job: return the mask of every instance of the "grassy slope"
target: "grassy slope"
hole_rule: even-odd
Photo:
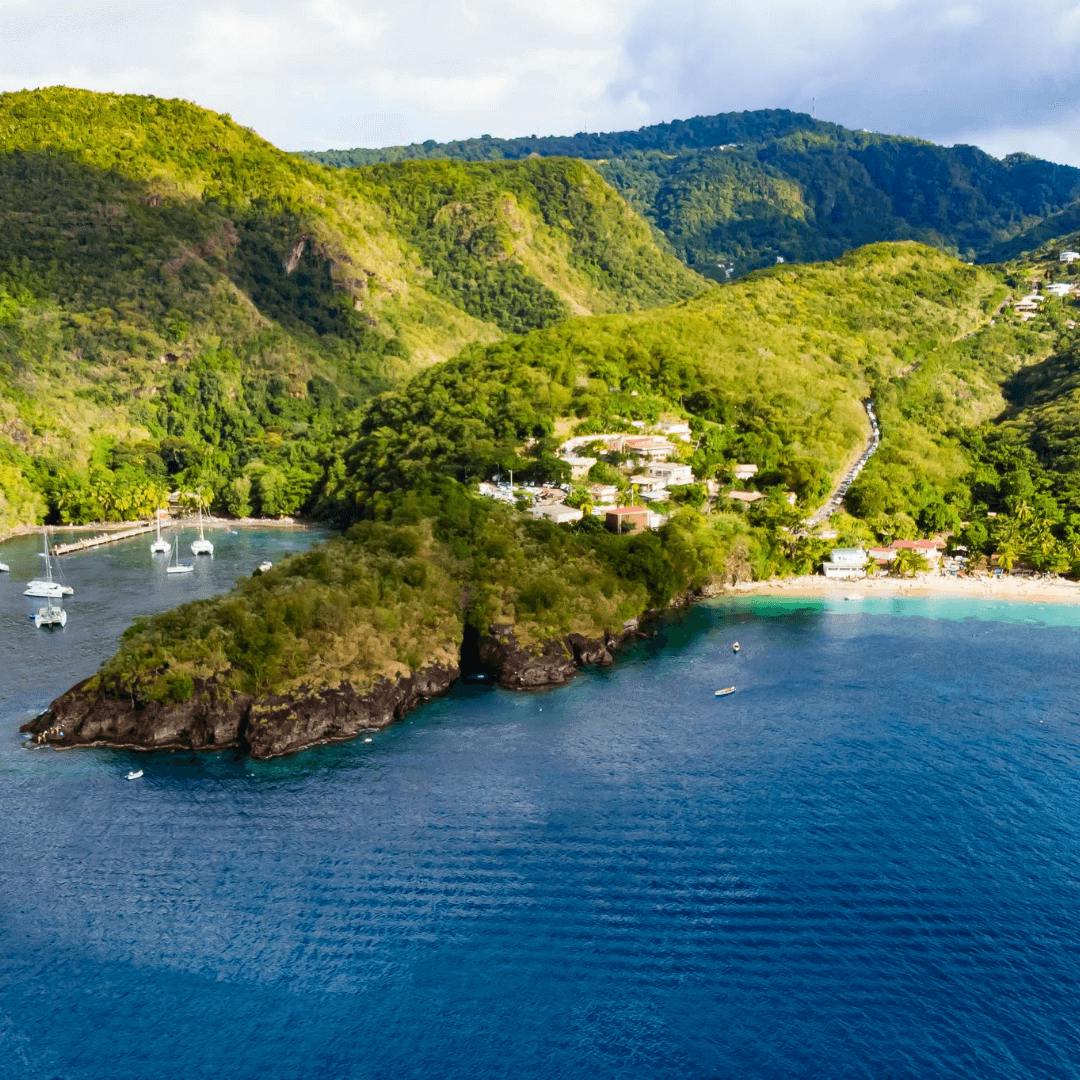
[[[30,476],[32,460],[82,470],[124,447],[177,434],[199,443],[214,417],[175,413],[202,408],[198,391],[164,405],[161,394],[178,377],[197,383],[200,362],[213,369],[214,393],[235,405],[237,416],[288,415],[285,422],[260,421],[218,450],[210,471],[213,487],[250,461],[273,457],[273,439],[311,437],[332,425],[332,411],[311,400],[312,380],[326,380],[341,394],[364,397],[473,342],[495,340],[507,327],[498,319],[509,281],[525,289],[514,329],[547,324],[573,311],[605,310],[677,299],[703,287],[589,169],[568,177],[566,163],[509,165],[494,177],[486,167],[460,169],[453,194],[433,186],[422,195],[428,209],[446,199],[480,216],[505,197],[516,200],[515,251],[448,249],[433,272],[421,223],[386,208],[391,191],[419,190],[423,175],[367,177],[308,164],[280,151],[229,119],[183,102],[56,89],[0,95],[0,221],[5,240],[0,256],[0,528],[44,513],[46,476]],[[273,381],[276,398],[263,409],[262,387]],[[623,292],[626,277],[645,282],[637,291]],[[491,301],[483,311],[470,301],[479,292]]]
[[[537,522],[469,495],[458,482],[543,450],[546,436],[568,416],[600,426],[669,411],[691,415],[699,437],[721,439],[721,459],[755,444],[771,470],[817,455],[827,468],[806,478],[808,496],[856,448],[866,434],[859,401],[872,383],[888,380],[979,325],[1004,292],[998,278],[916,245],[884,245],[858,252],[833,265],[778,269],[668,309],[577,321],[467,353],[373,403],[346,461],[349,471],[338,494],[349,512],[367,515],[342,542],[286,563],[231,595],[138,624],[102,672],[106,691],[152,698],[187,693],[201,677],[250,693],[294,689],[317,680],[365,686],[382,674],[403,672],[454,648],[464,625],[513,624],[519,640],[531,645],[575,631],[592,636],[621,627],[623,620],[689,589],[738,573],[768,574],[793,565],[784,541],[754,517],[728,512],[707,517],[682,509],[662,531],[634,538]]]

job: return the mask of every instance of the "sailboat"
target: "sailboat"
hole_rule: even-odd
[[[191,553],[195,555],[213,555],[214,551],[214,546],[212,542],[205,539],[203,525],[201,505],[198,512],[198,518],[199,538],[191,543]]]
[[[173,559],[170,565],[166,569],[167,574],[184,574],[194,572],[194,565],[190,563],[183,563],[179,562],[179,536],[176,536],[174,541],[173,550]]]
[[[46,605],[39,608],[33,617],[35,627],[39,629],[44,628],[65,627],[67,620],[67,611],[54,599],[50,598]]]
[[[169,542],[162,537],[161,532],[160,510],[155,513],[156,529],[156,538],[151,544],[150,549],[152,554],[168,554],[172,548]]]
[[[24,595],[38,597],[59,598],[66,595],[73,595],[74,589],[70,586],[61,583],[54,580],[52,570],[52,563],[48,544],[47,529],[43,526],[43,550],[41,554],[45,561],[45,577],[31,580],[24,591]]]

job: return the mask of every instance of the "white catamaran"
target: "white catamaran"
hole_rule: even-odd
[[[156,531],[156,538],[150,546],[151,554],[168,554],[172,548],[169,542],[162,537],[161,532],[160,510],[155,513]]]
[[[57,599],[66,595],[73,595],[74,591],[72,587],[54,580],[52,569],[52,561],[48,544],[47,529],[43,527],[43,550],[41,554],[45,561],[45,577],[31,580],[24,591],[24,595]]]
[[[38,609],[33,618],[35,627],[39,629],[44,628],[65,627],[67,620],[67,611],[54,599],[50,598],[47,603]]]
[[[194,565],[191,563],[181,563],[179,560],[179,535],[175,539],[173,547],[173,560],[166,570],[167,574],[184,574],[194,572]]]
[[[204,533],[201,505],[198,512],[198,519],[199,537],[191,545],[191,553],[197,556],[202,555],[208,555],[212,556],[214,553],[214,547],[213,543],[205,538]]]

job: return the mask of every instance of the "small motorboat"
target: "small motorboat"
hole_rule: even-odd
[[[263,560],[258,567],[258,571],[262,574],[269,572],[273,567],[273,563],[269,560]]]
[[[717,697],[729,696],[735,692],[736,688],[734,685],[716,690],[714,696]]]
[[[737,641],[733,643],[732,648],[733,653],[737,653],[740,651],[741,647],[740,643]]]
[[[126,775],[126,780],[131,781],[142,778],[144,774],[142,769],[129,771]]]
[[[862,598],[862,596],[858,594],[849,594],[844,597],[845,601],[860,601]]]
[[[0,562],[0,573],[10,572],[10,568],[8,564]]]

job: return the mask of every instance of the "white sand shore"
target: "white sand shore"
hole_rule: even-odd
[[[901,597],[979,599],[1033,603],[1055,603],[1080,604],[1080,583],[1061,578],[995,577],[953,577],[925,574],[911,579],[878,577],[857,581],[834,580],[815,575],[736,584],[719,592],[720,596],[747,595],[801,596],[840,599],[849,596],[872,598]]]

